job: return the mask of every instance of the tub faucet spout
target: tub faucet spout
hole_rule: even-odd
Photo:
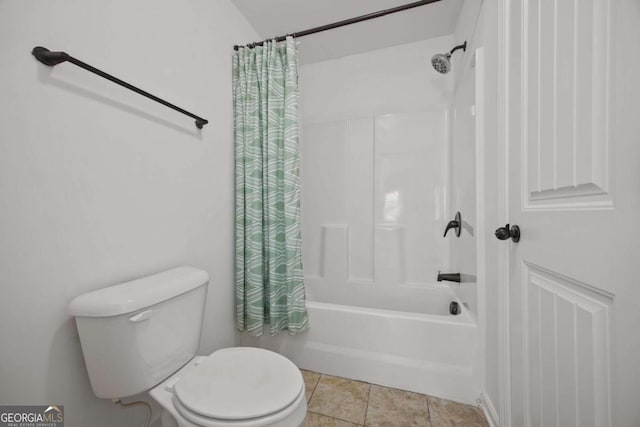
[[[461,274],[459,273],[442,273],[438,272],[437,279],[438,282],[444,281],[448,281],[460,283],[461,281]]]

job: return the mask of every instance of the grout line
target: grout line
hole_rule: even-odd
[[[368,413],[369,403],[371,391],[371,386],[373,386],[369,383],[366,383],[369,385],[366,403],[365,412],[364,416],[363,425],[367,426],[366,425],[367,423],[367,417]]]
[[[317,373],[319,376],[307,401],[307,404],[309,404],[314,395],[319,383],[321,378],[322,378],[323,374]],[[312,371],[311,371],[309,372],[314,372]]]

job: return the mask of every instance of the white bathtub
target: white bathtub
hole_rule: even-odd
[[[449,315],[449,303],[457,298],[447,285],[397,286],[384,286],[352,283],[348,286],[327,286],[325,282],[316,282],[312,279],[306,279],[308,300],[307,305],[311,325],[308,331],[297,336],[290,336],[285,333],[275,336],[250,337],[244,334],[241,339],[241,345],[258,346],[276,351],[288,357],[302,368],[324,373],[432,395],[471,404],[480,394],[473,370],[477,341],[476,324],[472,315],[463,307],[461,315]]]

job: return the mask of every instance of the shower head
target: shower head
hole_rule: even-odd
[[[453,48],[449,53],[441,54],[436,54],[431,58],[431,62],[434,69],[441,74],[445,74],[449,72],[451,67],[451,63],[450,59],[452,55],[456,50],[461,49],[466,52],[466,40],[464,43]]]
[[[448,54],[437,54],[432,57],[431,60],[432,65],[435,70],[442,74],[449,73],[451,65],[450,60],[451,54],[447,53]]]

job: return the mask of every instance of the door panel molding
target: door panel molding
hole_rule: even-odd
[[[521,19],[522,31],[521,62],[523,83],[522,88],[522,204],[524,210],[569,209],[600,209],[612,206],[609,128],[610,107],[611,39],[611,0],[565,0],[552,2],[541,0],[524,0]]]
[[[613,294],[523,260],[522,265],[522,293],[525,384],[524,412],[526,425],[611,426],[611,330]]]

